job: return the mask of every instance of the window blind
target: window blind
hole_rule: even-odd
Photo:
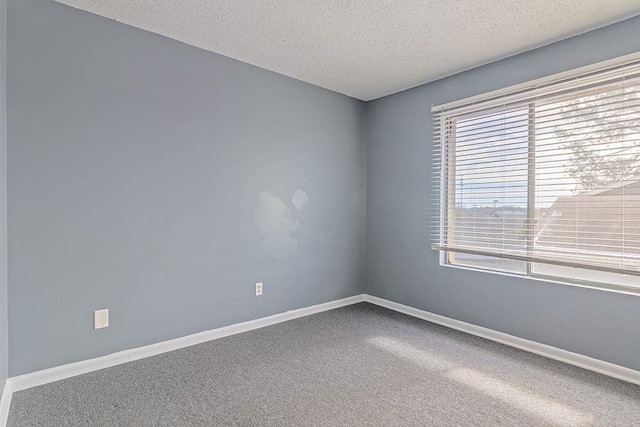
[[[440,196],[432,248],[451,254],[465,254],[466,263],[487,258],[512,260],[528,272],[548,266],[583,269],[632,276],[625,284],[640,284],[640,191],[640,60],[542,84],[472,102],[434,108],[434,183]]]

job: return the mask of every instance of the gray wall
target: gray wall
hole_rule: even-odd
[[[438,196],[431,190],[432,138],[431,106],[490,91],[640,50],[640,17],[638,17],[504,60],[371,102],[366,105],[367,129],[367,293],[446,316],[640,370],[640,297],[557,284],[443,267],[439,266],[437,252],[430,250],[429,213]]]
[[[361,293],[364,285],[365,173],[363,103],[341,95],[46,0],[9,0],[8,59],[9,175],[8,200],[9,235],[10,375],[17,375]],[[111,327],[92,331],[92,311],[109,307]],[[298,188],[309,196],[299,211],[291,201]],[[264,281],[264,295],[256,298],[254,289],[256,281]]]
[[[6,159],[7,149],[6,72],[7,0],[0,0],[0,387],[2,387],[8,375],[8,320],[7,297],[7,219],[6,189],[7,165]]]
[[[8,57],[8,168],[10,375],[17,375],[359,293],[365,290],[365,184],[366,188],[366,292],[402,303],[640,370],[640,297],[440,267],[437,254],[429,249],[428,213],[436,196],[430,191],[431,139],[430,105],[458,99],[640,50],[640,17],[363,105],[356,100],[45,0],[9,0]],[[0,376],[6,377],[6,315],[6,282],[0,274]],[[92,311],[109,307],[111,327],[92,331]],[[3,194],[0,180],[0,259],[3,263]],[[0,154],[5,143],[4,102],[0,102]],[[291,200],[297,189],[305,192],[309,199],[299,210]],[[254,282],[265,282],[265,295],[254,297]]]

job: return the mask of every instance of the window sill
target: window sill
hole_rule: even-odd
[[[538,275],[533,275],[519,274],[493,270],[464,266],[446,263],[441,256],[440,266],[450,268],[491,274],[541,282],[551,283],[595,290],[617,293],[634,296],[640,296],[640,287],[636,288],[619,285],[573,280],[557,277]]]

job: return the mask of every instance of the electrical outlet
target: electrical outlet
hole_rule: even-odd
[[[258,282],[257,284],[256,282],[256,296],[258,296],[262,295],[263,289],[263,284],[262,282]]]
[[[94,329],[98,329],[105,328],[109,326],[109,313],[108,309],[100,309],[102,310],[98,310],[94,311]]]

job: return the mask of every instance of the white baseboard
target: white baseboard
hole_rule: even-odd
[[[12,392],[11,385],[8,379],[5,383],[0,401],[0,426],[6,426],[8,418],[11,400],[13,391]]]
[[[474,335],[513,347],[586,369],[632,383],[640,385],[640,371],[635,370],[576,353],[554,347],[475,325],[425,311],[370,295],[364,295],[365,301],[376,305],[450,328]]]
[[[47,369],[10,378],[7,382],[12,392],[18,391],[121,364],[194,345],[213,340],[249,331],[306,316],[358,303],[364,301],[364,295],[357,295],[351,297],[290,311],[207,331],[137,348],[122,351],[96,358]]]
[[[358,303],[364,301],[431,322],[563,362],[636,384],[640,385],[640,372],[624,367],[575,353],[446,317],[366,294],[362,294],[343,299],[286,312],[162,342],[137,348],[126,350],[100,357],[47,369],[10,378],[6,382],[0,403],[0,427],[5,425],[13,392],[22,390],[79,375],[213,340],[249,331],[322,312]]]

